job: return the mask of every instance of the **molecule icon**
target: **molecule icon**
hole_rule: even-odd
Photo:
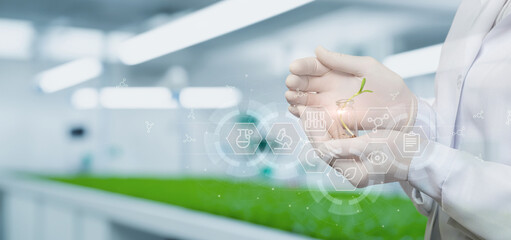
[[[370,117],[366,120],[370,123],[372,123],[374,124],[374,128],[372,128],[372,132],[375,133],[376,133],[378,128],[384,125],[384,120],[390,119],[389,118],[389,114],[385,113],[382,117],[378,117],[372,118],[374,117]]]

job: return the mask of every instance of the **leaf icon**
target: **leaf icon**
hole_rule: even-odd
[[[339,167],[336,167],[334,168],[335,172],[334,171],[335,175],[339,177],[344,176],[343,171],[343,169]]]
[[[345,178],[345,180],[346,180],[350,181],[354,179],[356,175],[356,167],[351,167],[346,169],[345,168],[344,174],[343,174]]]

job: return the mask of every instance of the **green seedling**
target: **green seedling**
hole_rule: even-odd
[[[356,97],[363,93],[373,93],[373,91],[371,90],[364,90],[364,87],[366,82],[366,78],[363,78],[361,82],[361,86],[358,92],[354,94],[354,95],[347,99],[341,108],[343,109],[346,107],[347,103],[354,99]],[[343,120],[342,115],[342,111],[339,112],[339,117],[342,125],[345,129],[351,136],[352,137],[356,137],[354,133],[349,129]]]

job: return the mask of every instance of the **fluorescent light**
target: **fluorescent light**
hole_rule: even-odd
[[[280,14],[313,1],[312,0],[226,0],[217,3],[205,8],[192,13],[162,26],[141,34],[127,41],[120,46],[119,57],[123,63],[130,65],[138,64],[152,59],[211,39],[245,27]]]
[[[35,35],[35,31],[31,23],[27,21],[14,20],[8,19],[0,19],[0,57],[15,59],[29,59],[31,56],[31,47],[33,39]]]
[[[172,99],[172,95],[169,89],[162,87],[137,87],[115,88],[110,87],[101,89],[100,96],[100,103],[103,107],[113,109],[169,109],[178,107],[176,101]]]
[[[390,68],[390,69],[394,71],[404,78],[413,77],[436,72],[439,63],[441,52],[441,48],[442,44],[439,44],[406,52],[405,52],[390,56],[384,59],[383,64]]]
[[[96,29],[92,29],[71,27],[51,27],[42,40],[41,49],[43,57],[47,57],[52,60],[65,61],[82,58],[97,58],[101,60],[104,48],[104,35],[102,31]]]
[[[182,89],[179,95],[179,99],[182,106],[186,108],[200,109],[204,109],[211,108],[209,109],[220,108],[227,108],[235,106],[241,101],[241,92],[237,88],[231,87],[191,87]]]
[[[74,92],[71,98],[71,102],[74,107],[78,109],[92,109],[98,106],[99,95],[97,90],[93,88],[82,88]]]
[[[108,61],[111,62],[117,62],[119,61],[118,54],[119,46],[124,42],[129,39],[133,37],[134,34],[129,32],[115,31],[111,31],[113,32],[109,32],[106,36],[106,52],[105,56]]]
[[[37,75],[36,78],[39,82],[40,88],[45,92],[49,93],[57,91],[66,88],[70,87],[94,78],[100,75],[103,69],[100,61],[96,59],[85,58],[73,61],[45,71]]]

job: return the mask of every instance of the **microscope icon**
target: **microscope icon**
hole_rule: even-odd
[[[300,139],[298,132],[292,123],[286,122],[282,122],[278,123],[274,123],[268,132],[266,138],[266,140],[273,153],[277,155],[291,155],[297,147],[298,143]]]
[[[239,133],[236,139],[236,144],[240,149],[244,149],[250,146],[251,140],[251,138],[254,133],[254,131],[250,129],[237,129],[238,133]]]
[[[286,133],[286,129],[282,128],[283,129],[280,129],[276,138],[275,141],[277,143],[281,146],[276,148],[274,149],[281,150],[290,150],[293,142],[292,138]]]

